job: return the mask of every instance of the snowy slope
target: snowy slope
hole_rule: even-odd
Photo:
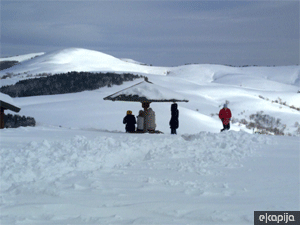
[[[2,224],[156,224],[217,224],[236,225],[253,224],[253,211],[274,210],[299,211],[299,140],[292,137],[281,137],[256,135],[232,131],[220,134],[205,132],[179,136],[163,135],[112,133],[94,130],[80,130],[40,126],[35,128],[19,128],[15,130],[1,130],[1,138],[1,193],[0,220]]]
[[[104,71],[129,72],[143,74],[166,75],[178,76],[191,81],[200,83],[207,82],[215,82],[236,85],[243,85],[240,80],[244,80],[244,87],[251,87],[263,82],[267,82],[271,81],[293,85],[300,86],[300,66],[266,67],[243,67],[239,68],[227,66],[206,64],[194,65],[189,65],[174,67],[158,67],[142,65],[133,60],[125,59],[122,60],[101,52],[78,48],[70,48],[43,54],[39,56],[29,60],[27,60],[20,65],[17,65],[12,68],[0,71],[0,77],[8,73],[12,73],[19,76],[20,79],[25,78],[27,74],[36,75],[34,74],[49,73],[53,74],[74,71]],[[248,84],[248,77],[260,80],[257,82],[252,84]],[[28,55],[24,55],[24,59],[28,59]],[[270,83],[269,87],[275,84],[274,83]],[[230,82],[235,81],[234,84]]]
[[[97,90],[71,94],[14,98],[14,103],[21,107],[20,115],[31,116],[37,120],[37,127],[32,127],[0,130],[0,224],[219,224],[253,224],[253,211],[274,210],[299,211],[299,152],[300,143],[299,136],[270,136],[254,134],[239,123],[231,124],[231,131],[220,134],[221,122],[216,115],[227,99],[234,118],[247,120],[251,114],[261,111],[275,118],[279,118],[286,127],[285,132],[298,135],[295,123],[299,121],[300,112],[288,106],[300,107],[299,80],[299,66],[237,68],[218,65],[190,65],[175,67],[149,67],[123,61],[99,52],[81,49],[67,49],[58,52],[48,53],[27,61],[2,73],[12,72],[19,75],[9,79],[1,80],[1,85],[26,78],[24,72],[37,73],[76,70],[97,71],[123,71],[146,74],[153,83],[171,90],[188,100],[188,103],[179,103],[179,127],[177,136],[170,135],[169,121],[171,116],[170,107],[171,103],[150,103],[156,114],[157,129],[165,134],[126,134],[122,122],[127,110],[132,110],[136,116],[141,107],[141,103],[104,101],[103,98],[142,81],[142,79],[124,83],[124,85],[101,88]]]
[[[282,91],[293,91],[299,89],[300,85],[299,83],[300,77],[300,66],[292,66],[270,67],[232,67],[228,66],[205,64],[200,65],[193,65],[181,66],[173,68],[169,74],[173,76],[180,77],[193,82],[200,84],[210,82],[218,83],[233,86],[237,86],[246,88],[250,88],[263,90]]]
[[[0,58],[0,62],[3,61],[16,61],[21,62],[32,59],[34,58],[42,55],[46,53],[43,52],[41,53],[33,53],[22,55],[7,57]]]
[[[212,115],[217,113],[225,101],[229,101],[233,116],[238,119],[248,118],[252,114],[262,111],[272,117],[281,119],[282,123],[287,126],[284,132],[295,134],[297,127],[295,123],[299,121],[299,112],[289,106],[299,108],[300,96],[297,92],[300,88],[299,80],[300,66],[264,67],[243,67],[239,68],[219,65],[189,65],[174,67],[154,67],[130,63],[100,52],[85,49],[71,48],[44,54],[7,70],[1,71],[0,75],[9,72],[20,74],[7,79],[0,80],[0,86],[12,84],[21,79],[28,79],[27,75],[42,73],[52,73],[74,71],[114,71],[119,72],[123,71],[147,75],[153,83],[177,92],[186,99],[191,101],[187,104],[180,104],[181,109],[182,120],[188,121],[209,131],[218,132],[219,128],[219,119]],[[82,100],[87,104],[86,109],[93,109],[92,112],[98,112],[96,116],[106,116],[106,112],[101,111],[102,107],[112,111],[119,117],[130,108],[137,112],[140,108],[140,104],[116,103],[101,101],[105,97],[130,86],[125,83],[123,86],[106,89],[100,89],[101,95],[98,99],[96,91],[91,93],[92,97],[87,94],[79,94],[80,98],[89,98]],[[166,121],[169,119],[159,115],[168,115],[169,109],[169,104],[159,104],[155,110],[159,121]],[[21,113],[32,114],[37,117],[38,121],[44,122],[44,118],[37,114],[35,110],[27,111],[27,104],[23,101],[24,106]],[[112,127],[118,130],[123,130],[122,123],[114,126],[98,122],[98,126],[108,130]],[[68,125],[68,119],[62,121],[57,119],[61,113],[57,111],[58,115],[52,121],[57,125]],[[55,104],[56,98],[48,105],[49,110],[53,108],[63,109],[59,102]],[[67,107],[66,115],[72,115],[77,109]],[[165,132],[169,129],[167,123],[161,123],[165,125],[159,128]],[[195,131],[188,125],[182,125],[187,127],[182,132]],[[281,103],[286,101],[286,105],[276,103],[280,98]],[[83,118],[84,124],[79,126],[88,126]],[[100,107],[94,105],[95,100]],[[35,108],[41,108],[37,104]],[[53,115],[54,111],[48,111]]]
[[[49,73],[53,74],[58,73],[62,73],[72,71],[113,71],[147,73],[158,74],[162,75],[166,70],[165,68],[153,67],[140,65],[135,63],[127,62],[121,60],[109,55],[96,51],[84,49],[76,48],[69,48],[48,53],[25,62],[12,68],[5,70],[1,71],[0,76],[7,73],[11,73],[23,75],[25,74],[34,74]]]

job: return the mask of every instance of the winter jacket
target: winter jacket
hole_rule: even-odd
[[[178,120],[179,116],[179,111],[177,110],[174,112],[172,112],[171,117],[169,124],[171,129],[178,129],[179,125],[179,118]]]
[[[140,116],[137,116],[137,129],[140,130],[144,130],[144,117]]]
[[[178,129],[179,125],[179,112],[177,108],[177,104],[172,104],[171,107],[171,118],[169,124],[171,129]]]
[[[135,130],[135,128],[136,120],[134,115],[126,115],[123,120],[123,124],[126,124],[126,128],[125,126],[126,132],[134,132]]]
[[[148,108],[145,112],[145,118],[146,130],[155,130],[156,126],[155,119],[155,112],[151,109],[153,108]]]
[[[228,108],[225,109],[224,107],[223,109],[221,109],[219,113],[219,117],[222,121],[224,125],[230,124],[229,123],[232,116],[230,109]]]

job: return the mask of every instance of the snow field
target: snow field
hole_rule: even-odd
[[[160,160],[171,159],[180,161],[174,165],[159,165],[164,169],[169,168],[174,170],[196,172],[200,174],[204,171],[209,172],[202,168],[210,167],[240,167],[239,161],[243,158],[252,154],[253,150],[252,145],[264,142],[260,136],[254,135],[250,135],[244,132],[227,132],[227,134],[217,134],[202,132],[195,135],[189,135],[175,136],[165,135],[158,137],[159,141],[155,142],[151,139],[140,138],[147,135],[140,134],[126,135],[121,135],[121,138],[102,136],[90,140],[83,136],[76,136],[69,140],[63,141],[32,141],[24,146],[13,149],[7,148],[1,148],[1,154],[0,158],[3,163],[1,165],[1,176],[5,182],[2,182],[2,190],[7,190],[17,182],[33,182],[37,180],[45,180],[48,182],[52,182],[60,178],[73,171],[90,172],[105,169],[122,168],[145,161],[158,163]]]
[[[165,135],[108,133],[99,132],[100,136],[94,137],[77,135],[70,139],[53,141],[48,139],[31,141],[25,144],[17,144],[14,148],[10,147],[1,148],[0,161],[2,182],[1,183],[2,194],[1,199],[1,217],[2,221],[26,224],[36,224],[50,220],[54,223],[63,223],[64,219],[71,223],[83,223],[98,224],[104,222],[130,224],[167,223],[186,214],[190,218],[191,222],[196,221],[195,217],[201,216],[202,220],[204,215],[194,215],[189,208],[185,210],[179,204],[188,204],[188,199],[201,196],[205,197],[230,196],[235,193],[230,189],[228,183],[219,183],[211,178],[221,177],[225,169],[243,168],[243,159],[257,154],[255,149],[259,145],[270,143],[270,139],[266,137],[231,131],[220,134],[204,132],[179,136]],[[226,221],[226,215],[216,213],[207,221]],[[18,128],[18,132],[25,134],[23,130]],[[72,206],[71,199],[77,203]],[[60,207],[61,211],[56,208],[55,204]],[[89,202],[84,201],[85,195]],[[139,204],[144,208],[139,210]],[[43,206],[40,210],[38,205]],[[185,221],[186,219],[176,221]]]

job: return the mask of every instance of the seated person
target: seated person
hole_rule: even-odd
[[[154,133],[156,128],[155,117],[155,112],[151,109],[153,108],[148,108],[146,112],[145,113],[146,126],[146,130],[152,133],[153,131]]]
[[[139,114],[137,117],[137,132],[144,132],[144,112],[145,111],[141,110],[140,109]]]
[[[128,110],[127,113],[128,114],[124,117],[123,122],[123,124],[126,124],[125,130],[126,128],[126,132],[130,132],[131,133],[135,132],[135,128],[136,120],[134,115],[132,115],[132,111]]]

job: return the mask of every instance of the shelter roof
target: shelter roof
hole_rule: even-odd
[[[8,109],[15,112],[19,112],[21,108],[17,107],[14,103],[12,98],[9,96],[5,94],[1,93],[0,94],[0,107],[5,108],[3,109]]]
[[[145,79],[145,81],[143,81],[128,88],[122,90],[104,98],[104,100],[121,101],[142,102],[188,102],[188,100],[184,98],[179,94],[171,90],[152,83]]]

